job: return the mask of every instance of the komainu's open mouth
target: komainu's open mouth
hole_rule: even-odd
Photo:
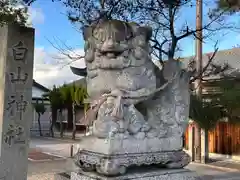
[[[120,51],[104,51],[102,52],[101,52],[103,56],[106,56],[110,58],[114,58],[121,55],[123,53]]]

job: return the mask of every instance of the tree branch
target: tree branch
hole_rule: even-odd
[[[218,48],[216,48],[216,43],[215,45],[215,49],[212,55],[210,55],[212,56],[208,55],[208,61],[206,65],[205,66],[204,68],[203,66],[202,72],[203,73],[199,74],[191,79],[190,82],[190,83],[194,83],[193,82],[201,77],[203,77],[203,75],[209,67],[212,62],[213,61],[216,54],[218,50]]]
[[[56,40],[55,39],[55,43],[54,43],[47,39],[50,44],[62,55],[65,57],[52,57],[59,60],[66,60],[66,56],[70,61],[69,62],[65,62],[63,66],[59,69],[61,69],[79,60],[84,59],[85,56],[80,55],[75,52],[74,52],[73,48],[69,47],[71,46],[65,45],[67,44],[63,42],[59,39],[57,40],[61,41],[61,44],[66,47],[64,48],[63,48],[58,44]],[[72,53],[73,55],[70,54]]]

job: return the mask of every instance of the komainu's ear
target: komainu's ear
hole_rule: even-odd
[[[181,65],[179,61],[178,60],[170,59],[169,60],[165,62],[163,70],[163,73],[164,79],[168,80],[173,78],[177,72],[178,73],[180,70],[181,72]]]
[[[90,37],[92,36],[93,32],[93,27],[89,26],[85,26],[83,29],[83,37],[85,41]]]
[[[149,41],[152,35],[152,28],[148,26],[143,26],[145,27],[140,26],[136,28],[136,35],[144,35],[146,37],[146,41]]]

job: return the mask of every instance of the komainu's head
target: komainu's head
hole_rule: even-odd
[[[127,23],[122,21],[116,20],[106,20],[97,23],[85,28],[83,34],[85,42],[85,59],[88,69],[112,69],[110,68],[118,69],[122,69],[127,67],[144,65],[147,62],[151,61],[150,55],[151,51],[149,44],[149,40],[152,34],[152,29],[148,27],[142,27],[134,23]]]

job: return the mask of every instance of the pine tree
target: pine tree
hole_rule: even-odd
[[[43,102],[39,103],[38,100],[36,104],[34,104],[34,106],[35,110],[38,115],[38,123],[40,136],[42,136],[41,121],[40,122],[41,116],[42,115],[44,114],[46,110],[45,106]]]
[[[228,13],[233,14],[239,12],[240,12],[240,0],[218,0],[217,3],[217,9],[215,10],[219,11],[224,10]]]
[[[28,13],[28,9],[25,5],[24,1],[20,0],[1,0],[0,3],[0,26],[7,24],[19,24],[25,26],[27,25]]]
[[[229,123],[240,123],[240,115],[239,111],[240,105],[240,88],[239,79],[236,77],[233,78],[225,77],[223,79],[216,81],[214,86],[215,88],[215,92],[210,93],[204,96],[203,100],[198,99],[198,98],[194,93],[191,95],[190,114],[190,118],[197,122],[201,128],[205,129],[206,130],[210,130],[215,127],[215,126],[219,120],[226,119],[227,119]]]

